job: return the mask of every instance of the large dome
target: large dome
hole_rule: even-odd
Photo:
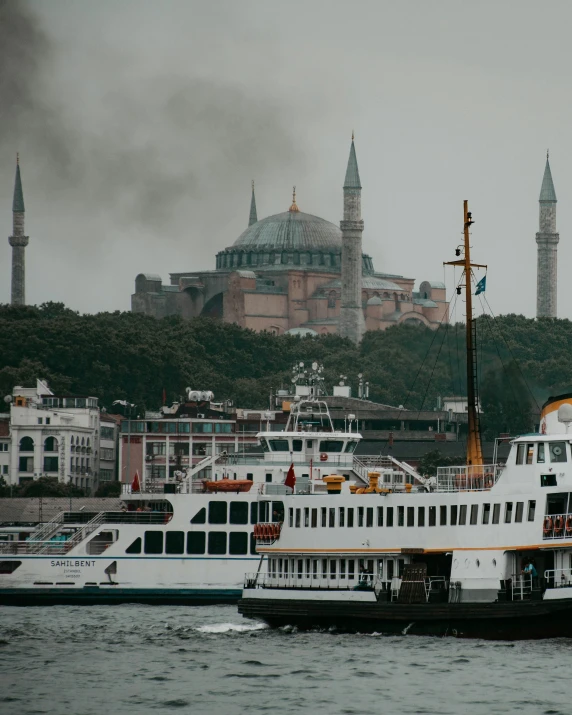
[[[232,249],[251,251],[299,251],[340,253],[341,249],[342,234],[340,229],[335,225],[319,217],[298,211],[288,211],[262,219],[248,227],[233,244]]]

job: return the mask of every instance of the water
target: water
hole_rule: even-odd
[[[433,638],[344,635],[328,632],[300,632],[287,628],[275,631],[240,617],[233,606],[197,607],[123,606],[24,608],[0,607],[0,714],[99,715],[140,715],[148,713],[247,715],[266,713],[388,714],[485,715],[500,713],[567,715],[572,712],[568,683],[572,654],[572,640],[506,643]]]

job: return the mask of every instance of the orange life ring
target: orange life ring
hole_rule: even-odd
[[[321,453],[320,456],[320,461],[322,461],[324,462],[328,460],[328,456],[327,453]]]
[[[564,526],[564,520],[562,516],[557,516],[554,521],[554,530],[555,534],[559,534],[562,533]]]
[[[566,524],[565,529],[566,527],[566,533],[568,534],[572,533],[572,515],[568,515],[566,519]]]
[[[547,535],[552,531],[553,526],[553,522],[551,517],[547,516],[544,521],[543,530],[544,534]]]

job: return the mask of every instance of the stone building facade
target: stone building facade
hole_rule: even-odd
[[[551,173],[548,154],[539,199],[539,231],[536,235],[537,248],[537,317],[557,317],[557,248],[559,241],[559,235],[556,230],[556,208],[557,200]]]
[[[170,284],[164,285],[159,275],[142,273],[135,278],[135,292],[132,296],[132,311],[162,317],[175,314],[187,318],[201,315],[220,318],[257,331],[321,334],[338,332],[358,342],[365,330],[380,330],[399,323],[411,322],[436,328],[441,322],[448,322],[448,307],[444,283],[424,281],[416,292],[413,278],[376,272],[370,255],[362,253],[361,186],[354,143],[352,139],[344,186],[343,220],[340,228],[326,220],[300,211],[294,195],[289,211],[258,220],[253,187],[248,227],[231,246],[218,253],[215,270],[170,273]]]

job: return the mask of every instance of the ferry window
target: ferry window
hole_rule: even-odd
[[[498,504],[494,504],[493,509],[493,513],[492,524],[499,524],[500,520],[500,509],[501,505],[497,503]]]
[[[345,579],[346,577],[346,560],[344,559],[340,559],[340,566],[339,573],[340,579]]]
[[[387,527],[393,527],[393,521],[394,523],[393,514],[393,507],[387,507],[386,512],[386,521]]]
[[[284,521],[284,514],[285,514],[283,502],[272,502],[272,522],[276,523]]]
[[[349,559],[348,562],[348,580],[354,580],[355,574],[355,560],[353,559]]]
[[[272,473],[266,473],[265,476],[265,482],[267,483],[271,483],[272,481]]]
[[[322,506],[321,511],[321,525],[324,529],[327,525],[327,508]]]
[[[368,507],[366,510],[366,527],[373,527],[374,515],[374,511],[373,507]]]
[[[318,562],[315,558],[313,561],[313,567],[312,574],[314,579],[317,579],[318,575]]]
[[[257,554],[256,545],[256,540],[254,537],[254,533],[250,533],[250,553],[251,555],[255,555]]]
[[[259,443],[260,441],[260,445],[265,453],[270,450],[269,449],[267,442],[265,438],[260,438]]]
[[[415,517],[414,519],[415,514],[415,510],[414,507],[407,507],[407,526],[409,527],[413,527],[414,525]]]
[[[322,559],[322,577],[323,579],[327,579],[328,573],[328,560],[326,559]]]
[[[556,486],[556,475],[554,474],[549,474],[547,475],[541,475],[540,479],[541,485],[541,487],[547,487]]]
[[[535,500],[530,500],[528,503],[528,521],[534,521],[535,516],[536,502]]]
[[[402,506],[398,506],[397,509],[397,516],[398,514],[397,525],[400,526],[404,526],[404,507]]]
[[[434,506],[430,506],[429,509],[429,521],[428,525],[431,527],[436,525],[436,507]]]
[[[309,558],[305,560],[305,574],[306,578],[310,578],[311,576],[311,558],[310,560]]]
[[[298,559],[297,562],[297,566],[298,568],[297,573],[297,577],[300,579],[304,578],[303,577],[303,559]]]
[[[537,463],[545,463],[545,447],[544,443],[538,443],[537,452]]]
[[[331,529],[335,527],[335,508],[329,508],[328,525]]]
[[[447,506],[445,505],[441,505],[440,508],[440,525],[447,525]]]
[[[339,511],[339,515],[338,519],[339,523],[339,527],[344,527],[345,525],[345,508],[340,506]]]
[[[169,531],[166,533],[165,552],[168,554],[184,554],[184,536],[185,536],[183,531]]]
[[[504,518],[505,523],[511,523],[512,519],[512,515],[513,503],[508,501],[505,505],[505,520]]]
[[[277,452],[288,452],[289,450],[288,440],[284,439],[275,439],[273,440],[269,440],[269,444],[272,451]]]
[[[247,502],[231,502],[230,506],[230,510],[229,517],[230,524],[248,524],[248,506]]]
[[[289,508],[289,527],[292,528],[293,526],[294,513],[294,509],[293,508]]]
[[[289,563],[288,559],[284,559],[283,566],[283,572],[284,578],[287,578],[288,576],[288,567]]]
[[[341,453],[344,445],[343,441],[339,440],[321,440],[320,443],[319,451],[328,453]]]
[[[141,549],[142,543],[141,537],[138,537],[127,547],[125,552],[131,554],[137,554],[141,553]]]
[[[394,575],[394,560],[392,559],[388,559],[387,562],[387,580],[390,581],[393,579]]]
[[[227,502],[223,501],[209,501],[209,514],[208,518],[209,524],[227,524]]]
[[[309,526],[309,508],[305,507],[307,508],[304,508],[304,527],[308,528]]]
[[[259,508],[258,519],[259,523],[263,523],[269,521],[270,502],[264,501],[259,503]]]
[[[465,525],[466,523],[467,506],[465,505],[461,505],[459,509],[459,519],[458,524],[461,525]]]
[[[243,555],[247,554],[248,544],[248,534],[245,532],[230,532],[229,537],[229,554],[234,555]]]
[[[534,448],[534,444],[530,443],[527,445],[526,460],[526,464],[529,465],[533,464]]]
[[[549,444],[550,463],[562,463],[567,461],[566,454],[566,442],[554,442]]]
[[[253,473],[247,473],[246,475],[246,479],[249,481],[253,481]]]
[[[336,577],[336,560],[332,559],[330,561],[330,579],[335,579]]]
[[[292,448],[294,452],[301,452],[302,450],[303,441],[300,439],[293,439],[292,444]]]
[[[404,572],[405,564],[405,560],[403,559],[398,559],[398,574],[399,578],[402,578]]]
[[[187,534],[187,554],[204,554],[205,550],[206,536],[204,531],[188,531]]]
[[[471,506],[470,524],[473,525],[477,524],[478,516],[478,508],[479,508],[477,504],[475,504]]]
[[[226,532],[219,532],[213,531],[208,533],[208,553],[212,555],[225,555],[227,550],[227,536]]]
[[[359,527],[363,527],[364,525],[364,507],[358,507],[357,510],[357,526]]]
[[[258,505],[256,502],[252,502],[250,506],[250,523],[255,525],[258,521]]]
[[[295,511],[295,526],[296,528],[300,528],[301,524],[301,510],[302,509],[298,508]]]
[[[523,521],[524,502],[517,502],[516,506],[515,517],[515,523],[519,523]]]
[[[458,509],[457,505],[451,505],[450,512],[450,525],[455,526],[457,525],[457,521]]]
[[[420,527],[424,527],[425,525],[425,507],[418,507],[418,526]]]
[[[379,527],[383,527],[384,522],[383,515],[383,508],[384,507],[381,506],[377,507],[377,526]]]
[[[146,531],[144,537],[144,554],[163,554],[163,531]]]
[[[347,527],[350,528],[354,526],[354,509],[352,508],[348,508],[347,511]]]
[[[343,450],[347,453],[353,453],[357,447],[358,442],[354,441],[349,441],[346,445],[345,450]]]
[[[489,524],[490,516],[490,507],[491,507],[490,503],[485,503],[484,505],[483,503],[482,523],[485,524]]]
[[[311,513],[311,526],[312,528],[316,528],[318,519],[317,518],[317,508],[312,508]]]
[[[524,464],[526,445],[524,444],[518,444],[517,446],[516,465],[520,465]]]

